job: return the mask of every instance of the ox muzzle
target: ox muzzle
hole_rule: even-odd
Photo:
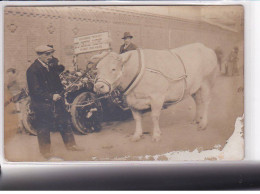
[[[95,81],[94,88],[94,92],[96,92],[98,94],[103,94],[110,93],[112,89],[112,85],[107,81],[106,80],[101,78],[97,78]]]

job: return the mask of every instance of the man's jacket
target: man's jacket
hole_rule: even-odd
[[[135,50],[137,49],[137,46],[135,44],[131,43],[127,46],[129,47],[124,48],[125,45],[123,45],[125,44],[121,45],[120,50],[120,54],[124,53],[128,51]]]
[[[29,67],[26,73],[29,93],[29,95],[31,99],[31,108],[36,111],[51,111],[52,106],[53,102],[53,94],[57,94],[61,93],[64,89],[60,79],[59,74],[65,69],[64,66],[56,64],[51,64],[53,65],[49,66],[49,71],[44,67],[38,59],[36,59],[33,64]]]

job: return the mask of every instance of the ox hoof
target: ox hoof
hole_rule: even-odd
[[[202,131],[206,130],[207,124],[203,125],[200,124],[202,123],[199,123],[197,129],[198,131]]]
[[[153,141],[156,142],[160,141],[161,137],[160,139],[160,135],[154,135],[152,138]]]
[[[140,140],[141,139],[141,135],[134,135],[133,137],[132,135],[131,141],[136,142]]]
[[[195,120],[194,120],[190,122],[192,123],[190,124],[196,124],[194,125],[199,124],[199,121]]]

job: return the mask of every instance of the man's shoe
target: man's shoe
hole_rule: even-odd
[[[68,150],[73,151],[84,151],[84,148],[80,147],[76,145],[71,146],[67,147]]]

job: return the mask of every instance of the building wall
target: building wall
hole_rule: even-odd
[[[14,67],[20,71],[20,78],[24,83],[25,73],[26,70],[36,57],[34,49],[37,45],[44,44],[53,44],[56,50],[55,54],[68,69],[72,69],[73,47],[73,38],[105,31],[109,31],[112,41],[112,50],[119,53],[119,46],[123,43],[122,38],[124,32],[129,31],[134,37],[133,42],[141,48],[164,49],[175,48],[187,44],[195,42],[202,42],[207,46],[212,48],[221,47],[225,53],[228,53],[239,40],[240,34],[225,30],[219,27],[202,22],[177,18],[133,12],[125,10],[115,9],[104,7],[36,7],[7,7],[5,10],[5,19],[4,53],[5,68]],[[78,59],[78,63],[82,66],[87,63],[88,59],[93,53],[82,54]]]

